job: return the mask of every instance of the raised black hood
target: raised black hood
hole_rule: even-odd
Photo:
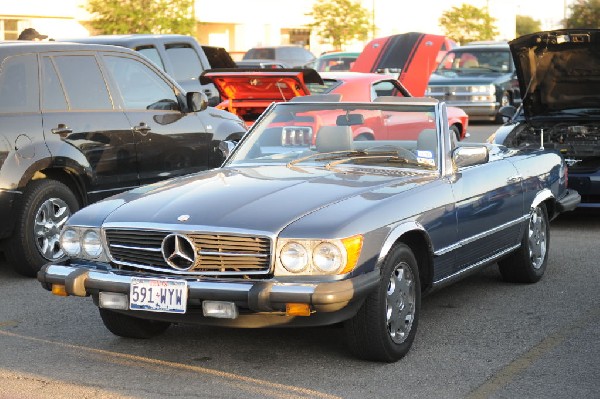
[[[566,110],[581,109],[600,109],[600,29],[565,29],[535,33],[519,37],[509,43],[516,67],[523,100],[523,110],[526,118],[547,117]],[[596,114],[592,113],[592,117],[600,119],[600,113]]]

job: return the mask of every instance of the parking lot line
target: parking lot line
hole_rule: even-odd
[[[547,337],[529,350],[514,360],[498,372],[490,379],[469,394],[465,399],[483,399],[488,398],[508,384],[512,382],[517,375],[527,369],[537,360],[542,356],[548,353],[561,344],[564,340],[593,322],[597,322],[600,315],[600,309],[595,309],[569,327]]]

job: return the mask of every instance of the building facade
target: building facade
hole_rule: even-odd
[[[332,49],[328,43],[324,43],[308,27],[312,20],[310,13],[316,0],[229,0],[221,5],[210,0],[196,0],[195,9],[197,23],[196,36],[200,43],[223,47],[235,55],[240,55],[251,47],[266,45],[293,44],[304,46],[316,54]],[[415,31],[439,34],[443,34],[443,30],[438,21],[443,12],[466,3],[482,8],[486,7],[495,20],[499,33],[497,40],[509,40],[515,37],[515,19],[518,9],[516,0],[419,0],[418,5],[401,0],[360,0],[362,5],[370,14],[374,27],[371,37],[381,37],[399,33]],[[86,0],[0,0],[0,39],[8,40],[15,39],[24,28],[32,27],[52,38],[80,37],[89,35],[88,25],[91,17],[85,10]],[[348,43],[346,50],[361,51],[365,42]]]

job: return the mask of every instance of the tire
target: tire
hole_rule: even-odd
[[[504,280],[508,282],[521,283],[535,283],[541,279],[546,269],[549,249],[550,237],[549,222],[547,210],[544,204],[541,204],[532,211],[528,222],[524,232],[520,247],[508,257],[503,259],[498,262],[500,272]]]
[[[401,243],[394,246],[386,258],[381,275],[381,281],[379,287],[367,297],[364,303],[355,316],[344,323],[346,341],[350,351],[357,357],[363,359],[384,362],[395,362],[407,354],[414,340],[417,328],[420,311],[421,295],[419,275],[417,262],[413,253],[407,245]]]
[[[26,187],[21,205],[17,211],[17,221],[13,234],[9,239],[5,250],[7,259],[17,273],[30,277],[35,277],[37,273],[44,264],[50,261],[57,261],[64,258],[64,254],[58,243],[61,228],[72,214],[80,208],[79,203],[76,197],[67,186],[55,180],[46,179],[33,181]]]
[[[113,311],[107,309],[99,308],[100,315],[105,326],[109,331],[115,335],[128,338],[144,339],[148,339],[163,333],[172,324],[168,322],[150,320],[137,318]]]

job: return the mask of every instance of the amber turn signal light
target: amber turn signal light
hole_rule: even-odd
[[[308,304],[298,303],[287,303],[286,306],[286,315],[289,316],[310,316],[311,312],[310,310],[310,306]]]
[[[52,294],[59,296],[68,296],[66,289],[64,285],[56,284],[52,284]]]

